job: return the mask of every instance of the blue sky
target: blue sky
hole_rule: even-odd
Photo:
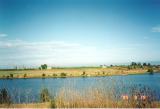
[[[160,43],[160,1],[158,0],[0,0],[0,65],[8,65],[12,66],[17,65],[39,65],[44,63],[57,66],[70,66],[93,65],[117,63],[127,63],[133,61],[141,62],[152,61],[160,61]]]

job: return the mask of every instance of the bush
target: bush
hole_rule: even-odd
[[[0,104],[1,104],[8,103],[6,104],[11,103],[11,99],[8,93],[8,91],[4,88],[0,90]]]
[[[13,78],[13,74],[10,74],[10,78]]]
[[[66,77],[68,75],[65,73],[61,73],[60,76],[62,77]]]
[[[150,72],[148,73],[153,74],[153,72],[154,72],[152,68],[149,68],[147,72]]]
[[[53,74],[54,77],[58,76],[56,75],[58,74]]]
[[[46,88],[42,90],[40,94],[40,98],[41,102],[46,102],[50,101],[50,96],[49,92],[47,88]]]
[[[24,78],[28,77],[27,76],[27,74],[24,74]]]
[[[56,108],[56,102],[54,98],[51,100],[51,106],[50,107],[52,108]]]
[[[105,71],[103,71],[103,75],[105,75]]]
[[[43,77],[47,76],[43,73],[42,76]]]
[[[149,68],[147,72],[153,72],[153,69],[151,67],[150,70]]]
[[[10,76],[6,76],[6,77],[8,80]]]
[[[83,71],[82,75],[85,75],[86,73],[87,72]]]

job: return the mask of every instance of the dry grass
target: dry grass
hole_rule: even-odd
[[[132,69],[128,70],[127,67],[110,67],[108,68],[64,68],[60,69],[62,68],[58,68],[47,70],[19,70],[15,71],[17,70],[9,71],[0,71],[0,78],[4,78],[10,75],[11,74],[13,74],[13,78],[24,78],[24,75],[26,75],[25,78],[42,78],[42,74],[45,73],[46,77],[45,75],[46,78],[53,77],[55,77],[55,76],[52,75],[57,75],[56,77],[60,77],[61,77],[61,73],[63,73],[67,74],[67,77],[74,77],[83,76],[83,72],[87,73],[86,74],[85,76],[99,76],[116,75],[122,75],[135,74],[139,74],[144,73],[148,70],[146,69],[142,69],[138,68],[136,69]]]
[[[152,101],[154,102],[149,103],[148,100],[143,100],[139,102],[139,101],[132,99],[125,100],[121,99],[118,100],[114,98],[114,92],[111,92],[107,94],[101,90],[97,89],[92,90],[84,93],[86,94],[84,95],[83,95],[76,91],[70,90],[62,90],[56,98],[55,101],[55,106],[53,107],[62,108],[107,108],[141,108],[155,108],[160,106],[160,103],[158,102]]]
[[[91,88],[91,87],[87,89],[82,92],[71,87],[63,87],[57,95],[48,102],[43,103],[39,103],[21,104],[2,104],[1,103],[0,108],[156,108],[160,107],[160,102],[159,102],[152,100],[150,100],[154,97],[143,100],[141,100],[139,101],[134,99],[133,96],[130,96],[129,99],[122,99],[122,97],[118,98],[116,96],[116,92],[112,86],[106,94],[106,89],[103,87]],[[144,93],[141,94],[136,88],[136,94],[138,94],[143,95]],[[146,90],[147,93],[150,90]],[[135,94],[133,90],[133,95]],[[99,85],[104,85],[102,84],[101,84]],[[148,94],[150,94],[149,92]]]
[[[1,103],[0,108],[50,108],[50,102],[45,102],[47,103],[37,103],[23,104],[9,104],[11,105],[6,104],[2,104]]]
[[[138,101],[138,100],[133,99],[133,96],[130,96],[129,99],[125,99],[125,100],[120,97],[118,98],[116,97],[117,93],[114,88],[114,84],[117,84],[116,81],[112,81],[112,85],[106,86],[105,81],[102,81],[99,85],[98,83],[96,88],[89,87],[81,92],[80,90],[76,90],[76,88],[72,87],[73,83],[73,81],[65,87],[63,87],[60,91],[54,98],[55,99],[49,100],[52,102],[40,103],[20,104],[9,104],[11,105],[5,104],[1,104],[0,107],[1,108],[48,108],[52,107],[61,108],[137,108],[142,107],[153,108],[160,107],[160,103],[155,100],[147,99]],[[146,69],[134,69],[128,70],[127,68],[123,67],[116,67],[112,68],[91,68],[71,69],[62,69],[44,70],[40,70],[20,71],[5,71],[6,75],[12,73],[19,76],[19,78],[23,77],[23,74],[27,74],[27,77],[41,77],[44,72],[46,75],[51,75],[55,74],[59,75],[63,72],[67,74],[68,77],[68,75],[77,76],[81,76],[85,70],[85,74],[92,76],[99,76],[116,75],[137,74],[146,72]],[[137,94],[135,95],[141,94],[138,89],[135,86],[132,95]],[[118,87],[123,87],[123,84]],[[145,90],[149,95],[148,90]],[[1,70],[0,73],[2,72]]]

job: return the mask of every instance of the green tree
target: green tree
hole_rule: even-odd
[[[141,63],[140,62],[137,64],[140,68],[141,67]]]
[[[151,66],[150,62],[149,64],[148,62],[147,66]]]
[[[136,66],[138,64],[136,62],[132,62],[131,65],[132,66]]]
[[[48,65],[47,67],[47,64],[44,64],[42,65],[41,66],[42,69],[47,69]]]
[[[143,63],[143,66],[147,66],[147,64],[145,63]]]

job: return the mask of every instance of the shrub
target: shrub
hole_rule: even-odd
[[[0,90],[0,104],[1,104],[8,103],[6,104],[11,103],[11,99],[8,93],[8,91],[4,88]]]
[[[103,71],[103,75],[105,75],[105,71]]]
[[[27,76],[27,74],[24,74],[24,78],[28,77]]]
[[[56,75],[58,74],[53,74],[54,77],[58,76]]]
[[[43,73],[42,76],[43,77],[47,76]]]
[[[51,100],[51,106],[50,107],[52,108],[56,108],[56,102],[54,98]]]
[[[131,69],[133,68],[130,66],[127,67],[129,71]]]
[[[8,80],[10,76],[6,76],[6,77]]]
[[[40,96],[41,103],[42,102],[46,102],[50,101],[50,96],[49,92],[47,88],[45,88],[41,91]]]
[[[86,73],[84,70],[82,75],[85,75]]]
[[[13,74],[10,74],[10,77],[13,78]]]
[[[148,73],[153,74],[153,72],[154,72],[152,68],[149,68],[147,72],[150,72]]]
[[[153,74],[153,69],[151,68],[149,68],[147,72],[152,72]]]
[[[68,75],[65,73],[61,73],[60,76],[62,77],[66,77]]]

